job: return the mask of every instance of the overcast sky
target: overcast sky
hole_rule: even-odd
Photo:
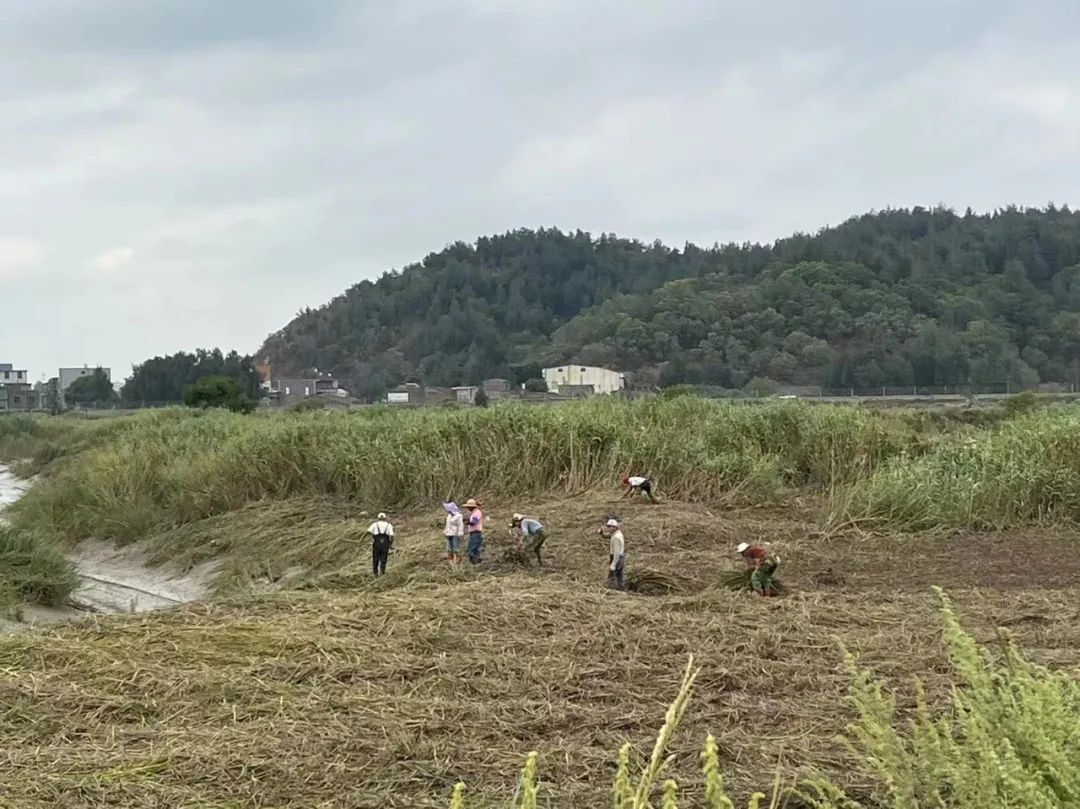
[[[987,210],[1006,205],[1080,204],[1080,2],[1076,0],[738,0],[110,0],[0,0],[0,359],[29,369],[32,379],[54,375],[59,365],[105,364],[119,380],[145,357],[203,346],[251,351],[303,307],[319,305],[354,283],[416,260],[448,243],[514,228],[556,225],[672,243],[765,240],[834,223],[872,208],[938,203]]]

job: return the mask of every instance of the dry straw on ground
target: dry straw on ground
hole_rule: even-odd
[[[933,698],[943,694],[947,672],[931,583],[947,583],[965,620],[984,641],[994,639],[993,627],[1009,623],[1035,659],[1060,665],[1077,663],[1080,635],[1068,535],[1025,536],[1028,565],[1015,564],[1016,536],[820,537],[809,519],[761,512],[719,514],[701,506],[623,504],[631,570],[645,568],[680,582],[677,592],[653,597],[605,590],[606,547],[590,528],[611,503],[580,497],[574,500],[511,504],[540,516],[551,528],[544,571],[499,563],[494,542],[487,570],[451,569],[442,562],[437,513],[400,518],[401,538],[387,579],[372,585],[365,556],[345,529],[359,518],[324,501],[305,512],[305,534],[318,537],[324,575],[309,577],[309,590],[193,607],[170,614],[107,619],[0,639],[0,806],[27,807],[445,807],[455,782],[467,782],[472,806],[505,806],[526,751],[538,749],[542,797],[551,808],[605,806],[618,747],[630,740],[644,756],[691,652],[702,667],[694,702],[672,744],[678,778],[689,794],[700,779],[696,758],[707,732],[713,732],[736,796],[770,785],[778,768],[786,777],[812,764],[864,794],[867,788],[835,739],[851,716],[842,701],[849,683],[836,643],[837,637],[887,680],[904,685],[912,672],[924,676]],[[736,564],[731,546],[742,537],[781,547],[793,595],[765,602],[717,586],[718,576]],[[846,573],[843,588],[810,588],[809,577],[832,566]],[[270,556],[284,567],[296,561],[281,547]],[[491,503],[492,516],[511,511],[510,504]]]

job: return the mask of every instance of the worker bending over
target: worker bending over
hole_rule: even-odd
[[[653,493],[653,483],[649,477],[643,476],[624,476],[622,483],[628,488],[623,497],[628,497],[634,494],[643,493],[649,498],[650,502],[657,503]]]
[[[371,524],[367,530],[366,535],[372,536],[372,549],[373,571],[375,576],[385,575],[388,560],[394,537],[394,526],[388,521],[386,513],[379,512],[376,521]]]
[[[752,569],[751,580],[752,589],[760,597],[770,597],[774,595],[773,576],[780,562],[780,558],[763,546],[753,546],[743,541],[735,548],[744,560],[748,568]]]
[[[532,552],[536,558],[538,566],[542,566],[541,548],[546,539],[544,527],[539,521],[533,518],[527,518],[519,513],[514,513],[510,523],[511,529],[518,528],[521,533],[518,542],[519,547]]]

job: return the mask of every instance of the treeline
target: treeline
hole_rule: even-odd
[[[210,350],[199,349],[192,353],[182,352],[162,357],[154,357],[134,366],[132,373],[121,388],[121,399],[128,403],[177,403],[185,400],[185,395],[190,386],[201,380],[220,377],[234,381],[242,395],[253,398],[258,398],[260,379],[250,356],[243,356],[234,351],[224,354],[219,348]]]
[[[400,381],[418,380],[437,385],[473,383],[494,375],[525,381],[542,365],[572,360],[633,371],[639,385],[690,383],[738,387],[757,376],[787,383],[838,386],[989,384],[1080,381],[1080,215],[1064,208],[1007,209],[986,215],[920,208],[866,214],[814,235],[798,234],[770,245],[747,244],[676,249],[603,235],[523,230],[453,245],[401,271],[359,284],[318,310],[307,310],[268,340],[256,356],[268,359],[278,374],[313,366],[333,370],[355,393],[373,395]]]

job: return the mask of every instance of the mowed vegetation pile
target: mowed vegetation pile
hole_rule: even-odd
[[[945,584],[976,638],[993,643],[996,627],[1008,626],[1033,659],[1060,669],[1080,664],[1072,524],[1078,516],[1065,473],[1079,463],[1068,442],[1079,425],[1071,407],[1006,418],[984,428],[939,415],[783,403],[740,406],[681,397],[640,403],[591,402],[568,407],[261,417],[160,412],[99,426],[54,419],[37,424],[34,440],[19,438],[24,458],[50,443],[79,449],[50,451],[23,467],[43,477],[12,514],[14,534],[63,544],[87,537],[144,542],[160,561],[191,565],[217,557],[223,600],[156,615],[103,618],[0,640],[0,749],[11,765],[0,781],[0,806],[350,807],[446,806],[455,783],[464,781],[472,808],[508,805],[524,753],[537,749],[542,806],[609,806],[616,750],[628,740],[644,758],[690,653],[701,667],[694,699],[668,747],[687,796],[705,790],[698,755],[708,731],[717,736],[721,766],[735,799],[818,770],[867,806],[893,806],[879,773],[837,739],[854,716],[841,643],[887,682],[911,695],[910,676],[922,678],[932,711],[947,710],[953,674],[931,585]],[[479,570],[442,562],[438,500],[448,495],[484,497],[491,516],[487,560]],[[743,541],[771,543],[780,550],[790,597],[763,603],[719,584],[737,564],[732,546]],[[595,534],[598,519],[614,510],[626,526],[630,570],[654,572],[674,585],[661,595],[617,594],[604,589],[607,543]],[[895,533],[904,511],[941,498],[969,498],[1005,469],[1018,498],[977,500],[980,511],[939,509],[928,533]],[[512,561],[503,520],[514,510],[538,515],[550,530],[543,572]],[[399,537],[388,577],[374,582],[361,532],[379,508],[394,511]],[[655,474],[666,497],[659,506],[618,501],[617,477],[630,470]],[[904,489],[905,500],[888,499],[890,480]]]

